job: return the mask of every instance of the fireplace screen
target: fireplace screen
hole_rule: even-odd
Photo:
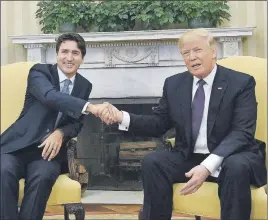
[[[166,136],[157,138],[137,136],[132,133],[118,130],[118,124],[107,125],[97,118],[91,115],[85,117],[84,125],[78,137],[78,156],[80,161],[86,168],[89,175],[88,189],[122,190],[142,190],[142,185],[140,173],[142,161],[145,155],[151,152],[159,150],[165,150],[164,139],[165,141]],[[152,109],[158,104],[120,104],[115,105],[118,109],[137,114],[152,114]]]

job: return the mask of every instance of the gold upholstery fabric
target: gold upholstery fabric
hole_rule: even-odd
[[[236,56],[219,60],[217,63],[228,68],[247,73],[253,76],[256,81],[256,96],[258,104],[258,112],[257,125],[255,137],[267,143],[267,60],[261,58],[245,56]],[[210,217],[212,218],[219,219],[220,213],[220,204],[218,196],[218,185],[214,183],[205,182],[202,186],[196,193],[186,196],[180,196],[180,190],[184,183],[173,184],[174,191],[173,196],[173,210],[181,213],[185,213],[198,216]],[[267,219],[267,197],[264,187],[259,188],[251,187],[252,201],[252,206],[251,219],[258,220]],[[174,146],[175,140],[174,138],[169,140]]]
[[[23,106],[27,83],[27,78],[30,68],[35,64],[28,62],[22,62],[1,66],[1,133],[7,129],[18,117],[21,111]],[[72,203],[80,203],[81,199],[81,188],[80,183],[69,178],[67,174],[61,174],[58,178],[53,188],[47,205],[65,204]],[[19,201],[19,205],[23,197],[24,185],[24,179],[20,179]]]

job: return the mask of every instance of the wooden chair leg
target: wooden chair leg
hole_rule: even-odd
[[[82,203],[75,203],[73,204],[65,204],[64,207],[64,220],[70,220],[69,218],[69,214],[74,214],[76,219],[77,220],[84,220],[85,218],[85,211],[83,206]]]
[[[201,220],[201,217],[199,216],[195,216],[195,220]]]

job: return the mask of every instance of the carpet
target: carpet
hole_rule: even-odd
[[[107,205],[101,204],[103,205],[97,204],[84,204],[86,215],[85,219],[88,220],[138,220],[138,213],[141,206],[142,205]],[[57,206],[59,205],[55,206],[48,206],[45,213],[43,220],[63,220],[64,218],[63,212],[64,214],[63,206]],[[172,220],[194,220],[194,217],[192,216],[183,215],[179,213],[173,213],[173,215]],[[74,215],[70,215],[70,219],[73,220],[75,219]]]
[[[88,220],[138,220],[138,218],[136,214],[92,214],[90,215],[86,215],[85,219]],[[61,215],[54,215],[52,216],[46,216],[42,219],[45,220],[63,220],[65,216]],[[171,218],[173,219],[171,220],[194,220],[194,218],[192,217],[184,217],[176,216]],[[76,218],[72,215],[70,215],[70,220],[74,220]]]

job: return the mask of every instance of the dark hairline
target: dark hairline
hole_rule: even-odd
[[[76,33],[65,33],[56,38],[56,52],[57,54],[59,50],[62,43],[66,41],[73,41],[77,43],[77,47],[80,51],[83,59],[86,54],[86,46],[85,41],[83,37]]]

